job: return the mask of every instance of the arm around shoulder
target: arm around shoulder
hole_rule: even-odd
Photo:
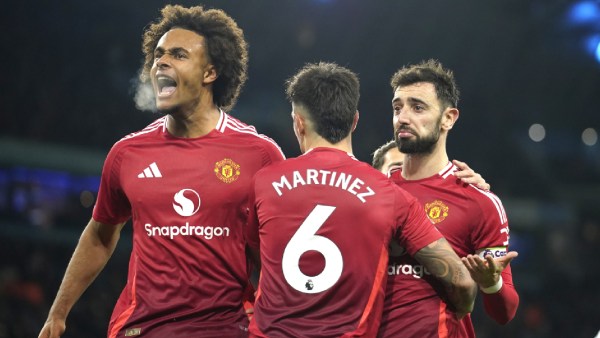
[[[39,335],[39,338],[57,338],[64,333],[66,326],[66,319],[68,314],[76,302],[104,267],[113,253],[120,236],[120,232],[126,222],[115,225],[105,224],[91,219],[81,236],[69,263],[53,304],[49,312],[47,320]]]

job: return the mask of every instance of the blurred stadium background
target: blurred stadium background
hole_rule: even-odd
[[[392,137],[390,77],[400,66],[435,57],[454,71],[461,90],[460,118],[449,139],[450,156],[467,162],[485,177],[505,205],[511,227],[511,246],[521,254],[513,263],[514,279],[522,299],[516,319],[504,327],[494,324],[478,309],[473,317],[479,337],[594,337],[600,328],[600,291],[600,143],[600,1],[596,0],[388,1],[333,0],[233,1],[205,1],[204,6],[222,8],[238,21],[250,44],[250,77],[232,114],[275,139],[289,157],[299,154],[289,118],[290,108],[283,91],[284,81],[306,62],[333,61],[357,71],[361,79],[360,123],[354,138],[356,157],[368,162],[372,151]],[[28,0],[12,2],[0,11],[3,74],[0,117],[0,337],[37,337],[81,230],[91,215],[104,157],[112,144],[123,136],[144,127],[157,116],[134,109],[133,88],[142,59],[140,49],[143,27],[157,16],[165,1],[64,1]],[[124,283],[132,238],[128,226],[110,263],[70,313],[66,337],[104,337],[112,307]],[[199,3],[181,0],[183,6]]]

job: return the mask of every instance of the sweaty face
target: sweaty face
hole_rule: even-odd
[[[163,35],[159,41],[154,53],[154,62],[150,73],[158,110],[167,113],[183,109],[192,109],[199,103],[202,93],[206,90],[203,85],[203,77],[209,65],[206,49],[206,43],[204,37],[192,31],[175,27]]]
[[[394,127],[394,138],[401,152],[407,154],[412,154],[431,153],[435,147],[440,137],[442,113],[442,108],[436,94],[434,85],[430,83],[423,82],[397,88],[392,103],[394,115],[393,119]]]

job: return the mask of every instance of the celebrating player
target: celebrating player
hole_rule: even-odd
[[[109,326],[108,337],[246,337],[248,319],[241,304],[247,280],[243,226],[246,219],[248,193],[252,176],[261,168],[283,159],[280,149],[274,142],[223,111],[233,105],[246,78],[247,64],[247,48],[242,31],[228,15],[221,10],[167,5],[162,10],[162,17],[145,31],[143,45],[146,60],[140,78],[153,86],[157,110],[165,115],[140,131],[126,136],[112,147],[104,164],[98,198],[92,217],[80,238],[46,322],[40,333],[40,338],[57,338],[65,331],[67,315],[76,301],[100,272],[112,254],[127,220],[132,218],[133,234],[133,248],[130,259],[127,284],[116,304]]]

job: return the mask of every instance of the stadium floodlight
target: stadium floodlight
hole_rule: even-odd
[[[585,40],[585,48],[588,53],[589,54],[593,56],[598,63],[600,63],[600,33],[588,36]]]
[[[597,1],[581,1],[573,4],[567,14],[567,18],[569,23],[573,25],[598,25],[600,22],[600,3]]]

